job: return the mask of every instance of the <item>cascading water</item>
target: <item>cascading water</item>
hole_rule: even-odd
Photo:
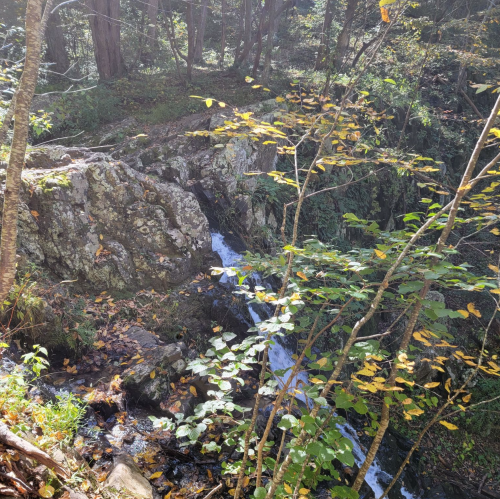
[[[269,363],[272,371],[289,368],[296,363],[292,358],[292,353],[274,337],[274,343],[269,350]],[[223,267],[234,267],[242,257],[230,247],[221,233],[212,233],[212,250],[219,254],[222,261]],[[388,473],[384,472],[378,460],[375,459],[368,472],[365,478],[366,482],[372,490],[376,498],[380,497],[385,489],[384,483],[388,483],[392,478]],[[355,429],[347,423],[338,427],[344,437],[348,438],[353,444],[353,454],[357,465],[359,466],[365,461],[365,454],[360,443]],[[252,304],[248,304],[248,310],[255,324],[263,321],[255,308]],[[407,499],[415,499],[415,496],[409,492],[403,487],[401,487],[401,495]],[[300,373],[297,377],[296,385],[299,380],[307,384],[308,380],[306,373]],[[222,275],[221,282],[228,282],[228,275]],[[287,381],[290,371],[288,371],[282,381]]]

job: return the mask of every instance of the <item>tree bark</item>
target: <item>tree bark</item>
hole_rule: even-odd
[[[66,49],[66,44],[63,31],[61,27],[61,20],[58,10],[49,16],[46,35],[46,42],[47,46],[46,55],[46,60],[52,64],[49,69],[52,71],[62,74],[69,70],[70,64]]]
[[[222,18],[221,25],[221,46],[219,62],[219,67],[222,69],[224,66],[225,53],[226,35],[226,0],[221,0],[221,14]]]
[[[159,7],[159,0],[149,0],[146,6],[145,19],[145,23],[147,27],[145,30],[146,34],[145,48],[143,49],[141,59],[144,64],[151,65],[154,60],[154,55],[157,48],[156,38],[157,28],[157,19]]]
[[[238,58],[237,65],[239,66],[245,63],[249,55],[254,43],[252,43],[252,0],[244,0],[244,23],[243,44],[243,48],[241,53]]]
[[[202,0],[202,3],[200,16],[200,20],[197,31],[195,47],[194,52],[194,62],[203,62],[203,51],[204,37],[205,33],[208,10],[209,0]]]
[[[6,424],[0,422],[0,442],[17,450],[26,456],[36,460],[50,469],[53,469],[57,475],[65,479],[71,478],[70,477],[69,473],[63,468],[47,454],[43,451],[30,443],[11,432]]]
[[[258,69],[260,62],[262,51],[262,31],[266,15],[269,5],[269,0],[267,0],[261,8],[259,24],[258,28],[257,37],[258,38],[253,67],[252,72],[252,77],[256,79]]]
[[[272,58],[273,42],[276,24],[277,24],[277,16],[275,15],[276,5],[276,0],[268,0],[269,4],[269,26],[267,36],[267,41],[265,57],[263,73],[262,78],[263,82],[267,83],[269,81],[270,75]]]
[[[101,79],[104,80],[122,76],[126,70],[121,52],[120,41],[120,0],[86,0],[86,6],[90,12],[89,21],[91,29],[94,46],[94,51],[98,72]]]
[[[325,16],[321,34],[320,43],[316,60],[315,66],[315,70],[320,70],[326,68],[329,52],[329,48],[330,34],[331,26],[333,18],[333,0],[328,0],[326,5],[325,12]]]
[[[334,55],[334,66],[337,71],[341,69],[348,49],[352,25],[354,19],[355,13],[359,0],[348,0],[345,19],[343,27],[341,32],[337,40],[337,44]]]
[[[14,133],[13,137],[5,187],[0,245],[0,305],[4,302],[14,281],[16,270],[17,226],[20,191],[22,183],[21,177],[23,169],[28,137],[29,123],[29,112],[37,81],[41,57],[42,35],[41,31],[42,23],[42,0],[29,0],[26,9],[26,52],[24,68],[16,95],[14,116],[15,120]]]
[[[187,69],[187,80],[190,81],[192,80],[192,68],[194,60],[195,36],[195,30],[193,8],[192,2],[188,0],[187,4],[186,19],[188,35],[188,50],[186,59]]]

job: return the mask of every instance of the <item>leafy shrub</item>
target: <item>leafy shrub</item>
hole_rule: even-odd
[[[52,105],[50,111],[53,111],[53,124],[52,133],[57,136],[64,132],[77,132],[83,130],[94,130],[103,124],[108,123],[120,118],[122,114],[120,98],[113,93],[111,89],[103,85],[99,85],[94,89],[80,93],[76,93],[62,96],[62,98]]]

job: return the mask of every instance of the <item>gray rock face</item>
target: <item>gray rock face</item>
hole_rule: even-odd
[[[211,240],[208,223],[195,196],[176,183],[156,181],[120,162],[114,162],[105,154],[92,155],[80,150],[78,158],[74,150],[65,155],[63,148],[33,155],[32,169],[24,171],[22,201],[19,217],[19,246],[31,262],[45,265],[58,276],[70,280],[77,279],[80,286],[97,290],[135,290],[147,287],[164,290],[187,279],[201,268],[204,257],[211,253]],[[48,169],[51,159],[56,166],[62,161],[63,165]],[[36,168],[41,163],[44,168]]]
[[[133,497],[139,499],[154,499],[155,495],[152,487],[148,480],[143,475],[131,456],[123,454],[116,457],[114,461],[114,465],[112,470],[104,484],[106,488],[120,492],[120,497]]]

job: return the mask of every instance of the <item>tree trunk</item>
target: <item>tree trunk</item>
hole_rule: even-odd
[[[334,55],[334,68],[338,71],[342,68],[343,62],[346,55],[349,44],[350,37],[352,24],[354,19],[355,13],[359,0],[348,0],[345,19],[344,23],[343,28],[337,40],[337,44]]]
[[[239,19],[239,23],[237,31],[238,35],[237,36],[235,55],[233,66],[236,66],[240,56],[241,48],[241,43],[243,38],[244,28],[245,6],[245,0],[241,0],[241,3]]]
[[[15,124],[5,188],[2,221],[2,227],[0,245],[0,305],[4,302],[14,281],[16,269],[17,226],[20,191],[22,183],[21,177],[27,144],[29,125],[29,112],[37,81],[41,55],[42,35],[41,31],[42,5],[42,0],[29,0],[26,9],[26,51],[24,68],[16,95],[15,110],[14,114]]]
[[[244,0],[245,15],[244,16],[243,48],[241,53],[238,58],[237,65],[240,66],[245,63],[249,55],[254,43],[252,43],[252,0]]]
[[[219,67],[222,69],[224,66],[225,51],[226,35],[226,0],[221,0],[221,14],[222,18],[221,27],[221,46],[219,62]]]
[[[157,19],[159,7],[159,0],[148,0],[146,7],[146,13],[145,20],[147,28],[146,30],[146,38],[145,49],[143,50],[141,59],[144,64],[150,65],[154,62],[154,57],[157,47],[156,39],[157,25]]]
[[[194,62],[203,62],[203,48],[205,31],[208,11],[209,0],[202,0],[200,19],[199,26],[198,25],[196,40],[194,54]]]
[[[194,60],[195,29],[194,21],[193,6],[191,1],[187,1],[187,8],[186,17],[188,36],[188,51],[186,59],[187,69],[187,80],[190,81],[192,80],[192,68]]]
[[[69,69],[70,65],[66,49],[64,34],[61,27],[61,21],[58,10],[48,17],[46,37],[47,48],[46,53],[46,60],[52,64],[49,69],[57,73],[64,74]]]
[[[329,53],[329,48],[330,34],[331,26],[333,18],[333,0],[328,0],[326,5],[324,22],[323,24],[318,52],[315,65],[315,70],[325,69]]]
[[[276,24],[277,24],[277,17],[275,16],[276,4],[276,0],[269,0],[269,27],[267,35],[267,43],[265,57],[264,68],[262,78],[265,83],[269,82],[270,75],[272,58],[273,42]]]
[[[252,77],[256,78],[262,52],[262,32],[267,11],[269,10],[269,0],[266,0],[265,5],[261,8],[259,24],[257,36],[258,38],[257,45],[252,72]]]
[[[125,71],[125,67],[120,46],[120,0],[86,0],[86,5],[90,12],[89,21],[91,29],[94,46],[94,51],[98,72],[101,79],[105,80],[122,76]]]

